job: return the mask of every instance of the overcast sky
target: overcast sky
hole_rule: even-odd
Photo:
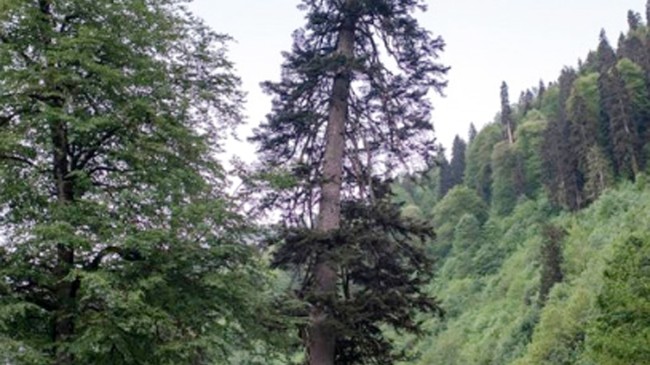
[[[520,91],[538,84],[540,79],[551,81],[556,80],[563,65],[577,65],[578,58],[584,58],[588,51],[597,48],[599,30],[604,27],[612,45],[616,46],[619,33],[627,29],[627,11],[631,9],[645,15],[645,0],[427,0],[429,7],[428,12],[418,15],[422,25],[446,41],[447,47],[440,61],[452,68],[448,76],[449,85],[445,98],[434,96],[434,110],[433,118],[438,140],[449,149],[455,133],[465,138],[471,121],[479,127],[492,120],[500,107],[499,90],[501,82],[505,80],[510,86],[511,101],[517,101]],[[248,128],[242,129],[241,135],[246,136],[249,129],[258,124],[270,110],[270,98],[261,92],[259,85],[262,81],[279,79],[281,59],[280,51],[290,50],[292,31],[304,24],[303,14],[295,8],[299,0],[195,0],[190,8],[216,31],[229,34],[237,41],[230,46],[230,57],[235,64],[247,95],[246,111]],[[249,161],[253,155],[254,146],[241,145],[236,148],[230,145],[231,151]]]

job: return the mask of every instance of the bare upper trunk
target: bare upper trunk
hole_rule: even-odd
[[[345,143],[345,129],[348,113],[348,100],[350,92],[351,76],[351,71],[347,64],[336,74],[333,84],[329,109],[329,116],[326,133],[326,139],[319,209],[318,230],[324,234],[339,229],[341,217],[341,190]],[[328,317],[328,310],[326,305],[316,305],[310,313],[311,321],[309,332],[309,365],[334,365],[336,334]],[[316,293],[326,298],[335,298],[337,283],[337,265],[326,257],[320,257],[315,269]],[[337,55],[349,59],[354,58],[355,18],[347,14],[338,36]],[[356,0],[347,0],[345,6],[349,9],[354,5]]]

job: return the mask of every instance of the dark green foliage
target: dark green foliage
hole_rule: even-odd
[[[468,135],[469,144],[471,144],[475,139],[478,133],[474,124],[475,123],[470,123],[470,125]]]
[[[439,306],[422,288],[430,282],[433,270],[424,245],[425,240],[433,237],[433,228],[418,219],[403,219],[397,206],[387,201],[382,201],[375,205],[367,205],[349,200],[343,204],[343,225],[338,232],[330,236],[323,236],[310,230],[289,230],[282,235],[286,238],[274,255],[274,266],[305,276],[296,294],[307,302],[327,302],[334,315],[332,321],[339,334],[337,341],[336,364],[367,364],[366,356],[373,356],[373,364],[393,364],[396,360],[403,359],[404,354],[395,350],[390,340],[384,336],[381,325],[387,325],[412,333],[421,333],[416,315],[421,312],[441,313]],[[328,255],[339,263],[341,280],[336,299],[320,296],[311,290],[313,277],[309,269],[320,255]]]
[[[609,43],[604,29],[602,29],[600,33],[599,40],[599,44],[597,49],[598,61],[598,70],[601,74],[607,71],[614,66],[617,60],[615,52]]]
[[[542,101],[544,97],[544,95],[546,91],[546,86],[543,80],[540,80],[537,89],[537,95],[536,106],[538,109],[541,108]]]
[[[442,152],[438,158],[437,164],[437,168],[439,172],[439,182],[438,189],[439,187],[438,196],[442,199],[448,192],[451,189],[456,185],[454,178],[454,172],[444,153],[444,149],[440,148]]]
[[[467,146],[466,142],[457,135],[456,136],[453,141],[452,152],[452,157],[449,168],[450,168],[451,174],[452,185],[455,186],[463,183],[466,165],[466,150]]]
[[[538,301],[542,307],[547,299],[550,291],[555,284],[560,283],[563,279],[562,266],[562,243],[567,233],[562,228],[551,225],[545,225],[542,231],[543,243],[541,249],[541,274],[539,296]]]
[[[429,170],[435,162],[436,149],[430,117],[429,91],[440,91],[445,85],[443,78],[447,68],[437,63],[437,57],[444,47],[444,42],[419,25],[413,13],[424,8],[424,0],[363,0],[331,1],[303,0],[300,6],[306,13],[306,26],[294,33],[292,51],[286,53],[280,82],[264,82],[264,90],[273,96],[273,108],[266,121],[256,131],[252,140],[258,143],[263,172],[272,172],[280,168],[293,174],[295,185],[265,192],[264,204],[282,213],[281,233],[297,233],[297,240],[288,235],[278,250],[275,261],[283,266],[294,266],[302,280],[298,298],[332,321],[327,341],[336,337],[335,362],[339,364],[391,364],[402,355],[391,353],[391,340],[379,330],[384,324],[400,330],[417,331],[414,314],[419,310],[436,312],[433,301],[421,291],[430,274],[426,268],[431,257],[422,254],[417,242],[406,238],[423,233],[418,226],[410,223],[386,193],[399,168],[406,167],[419,172]],[[341,228],[328,229],[328,238],[315,233],[318,229],[317,207],[333,202],[339,191],[346,201],[340,216]],[[341,126],[343,138],[341,159],[324,159],[329,141],[325,137],[328,125]],[[327,301],[321,301],[317,292],[322,281],[313,278],[315,267],[326,266],[337,276],[327,280],[342,290],[331,293]],[[344,41],[352,43],[353,52],[342,53],[339,48]],[[391,57],[398,67],[385,64],[385,56]],[[342,171],[340,184],[338,178],[330,179]],[[325,173],[326,165],[336,167]],[[342,112],[333,119],[334,110]],[[337,202],[330,211],[338,210]]]
[[[511,144],[514,142],[514,124],[512,112],[509,99],[508,91],[508,87],[505,81],[501,84],[501,91],[500,95],[501,99],[501,109],[500,120],[502,127],[504,138],[506,140]]]
[[[562,72],[559,81],[558,110],[550,120],[545,134],[543,146],[544,155],[543,174],[543,180],[551,200],[558,205],[571,210],[576,210],[583,206],[584,202],[582,194],[583,177],[578,169],[578,160],[570,141],[570,135],[571,131],[567,111],[567,103],[576,77],[575,70],[566,67]]]
[[[637,126],[635,122],[633,104],[624,81],[618,68],[614,67],[607,78],[608,88],[611,92],[607,113],[609,119],[612,150],[615,171],[621,175],[632,179],[640,170],[639,157],[639,138]]]
[[[641,15],[638,13],[631,10],[629,10],[627,14],[627,18],[629,29],[632,31],[637,30],[641,25],[642,20],[641,19]]]

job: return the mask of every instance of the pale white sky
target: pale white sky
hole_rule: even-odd
[[[597,47],[599,31],[604,28],[612,45],[616,46],[619,33],[627,29],[627,11],[631,9],[645,15],[645,0],[428,0],[429,11],[418,16],[423,26],[445,39],[448,46],[441,58],[441,62],[452,67],[448,76],[449,86],[446,90],[447,98],[434,97],[434,123],[439,141],[449,150],[455,133],[465,138],[471,121],[478,127],[492,120],[500,107],[499,94],[500,83],[504,80],[509,84],[511,101],[517,101],[520,91],[538,84],[539,80],[552,81],[558,78],[562,66],[576,65],[578,58],[584,58],[588,51]],[[270,112],[270,98],[261,92],[259,83],[266,80],[278,80],[280,75],[281,51],[290,50],[292,31],[304,24],[303,14],[296,9],[299,0],[195,0],[190,8],[216,31],[229,34],[237,41],[230,46],[230,59],[235,62],[238,75],[243,79],[243,89],[248,93],[246,108],[248,126],[240,131],[242,138]],[[249,161],[253,157],[254,147],[246,144],[228,144],[228,154],[235,154]]]

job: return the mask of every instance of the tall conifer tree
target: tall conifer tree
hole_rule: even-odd
[[[469,144],[471,144],[475,139],[478,133],[474,123],[470,123],[470,125],[468,135]]]
[[[583,181],[578,171],[578,160],[572,149],[570,138],[571,129],[567,109],[567,102],[574,82],[577,76],[574,69],[564,68],[558,81],[560,90],[559,101],[559,109],[553,119],[549,123],[545,133],[543,146],[544,170],[544,181],[552,201],[559,205],[571,210],[578,210],[584,204],[581,192]]]
[[[510,105],[509,97],[508,92],[508,86],[504,80],[501,86],[501,122],[505,139],[511,144],[514,142],[514,129],[512,111]]]
[[[463,139],[456,135],[453,141],[452,150],[452,158],[450,164],[451,175],[452,185],[455,186],[463,183],[464,178],[465,166],[465,157],[467,144]]]
[[[284,243],[275,255],[275,264],[303,273],[305,279],[299,297],[308,303],[310,321],[304,333],[310,365],[321,365],[369,363],[390,364],[400,355],[393,353],[389,340],[382,336],[381,325],[385,324],[417,332],[415,317],[416,310],[433,310],[437,306],[422,290],[429,277],[429,260],[411,235],[429,232],[428,228],[400,218],[399,209],[390,202],[388,183],[400,166],[424,166],[421,162],[433,162],[434,143],[428,95],[431,90],[440,91],[445,84],[442,78],[447,69],[435,61],[445,43],[419,25],[413,13],[426,7],[421,0],[302,0],[300,7],[307,12],[307,25],[295,33],[292,52],[286,53],[281,82],[264,84],[265,90],[274,96],[273,109],[266,122],[257,130],[253,140],[258,142],[264,171],[289,175],[293,184],[271,194],[270,204],[283,212]],[[386,55],[397,62],[396,70],[384,64]]]
[[[617,67],[613,67],[608,80],[609,86],[608,88],[611,92],[610,101],[607,103],[610,126],[612,149],[616,171],[621,175],[632,178],[640,171],[640,163],[638,151],[639,139],[637,124],[635,122],[634,110],[630,96],[626,88],[625,83]]]

